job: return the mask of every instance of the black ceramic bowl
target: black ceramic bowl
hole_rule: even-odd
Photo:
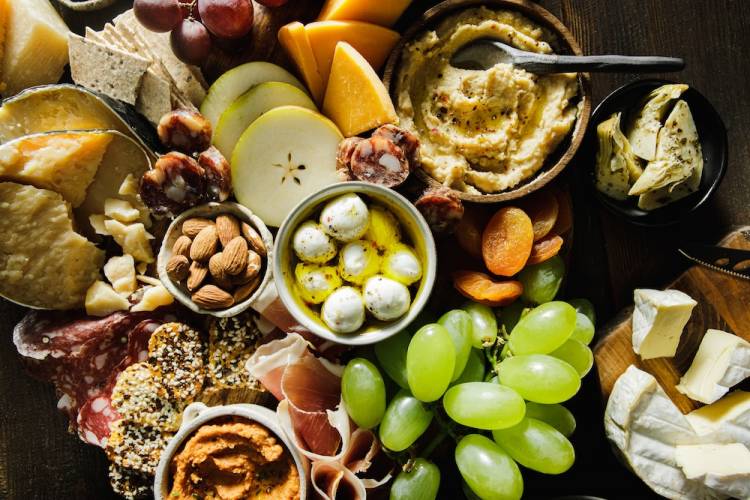
[[[595,109],[581,151],[581,161],[585,170],[586,181],[590,189],[605,208],[635,224],[645,226],[664,226],[676,223],[682,220],[705,203],[717,189],[724,175],[727,165],[727,134],[723,121],[715,109],[705,97],[691,86],[681,97],[689,106],[695,122],[702,148],[704,163],[703,175],[698,191],[684,198],[666,206],[652,211],[645,211],[638,208],[637,197],[631,197],[627,200],[617,200],[600,193],[595,186],[595,169],[598,144],[595,128],[615,112],[623,112],[623,123],[627,123],[630,114],[638,111],[639,105],[648,93],[662,85],[676,82],[664,80],[636,80],[619,88],[606,97]]]

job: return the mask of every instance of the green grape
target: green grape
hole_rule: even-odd
[[[462,491],[467,500],[481,500],[479,496],[476,495],[470,488],[466,482],[462,480]]]
[[[459,441],[455,451],[455,460],[462,477],[473,493],[483,500],[515,500],[520,499],[523,493],[523,478],[517,465],[507,452],[490,439],[480,434],[470,434],[465,436]]]
[[[375,354],[380,366],[390,378],[403,389],[408,389],[408,385],[406,373],[406,354],[411,337],[409,333],[404,330],[374,345]]]
[[[523,399],[513,390],[498,383],[478,382],[471,382],[454,386],[447,391],[443,398],[443,405],[449,417],[460,424],[478,429],[489,430],[506,428],[516,425],[523,419],[525,412],[525,404]]]
[[[545,404],[558,403],[568,400],[577,393],[581,384],[578,372],[569,364],[559,359],[548,355],[538,354],[531,354],[510,357],[504,360],[499,364],[498,375],[500,383],[513,389],[521,395],[526,400]]]
[[[562,360],[573,366],[582,378],[589,372],[593,365],[593,353],[586,345],[579,341],[574,339],[569,339],[549,355]]]
[[[468,302],[461,308],[470,314],[473,323],[472,336],[472,345],[474,348],[481,349],[484,343],[493,343],[497,336],[498,331],[497,324],[497,320],[493,311],[488,306],[472,302]]]
[[[468,359],[465,367],[458,379],[451,383],[451,385],[457,385],[462,383],[483,381],[485,373],[485,365],[483,352],[477,349],[471,348]]]
[[[593,340],[595,333],[595,327],[588,317],[579,311],[576,314],[576,325],[572,334],[571,333],[571,338],[579,341],[587,345]]]
[[[360,428],[371,429],[379,424],[385,411],[386,401],[385,383],[377,367],[369,361],[363,358],[354,358],[347,365],[342,376],[341,387],[343,401],[348,414]]]
[[[456,358],[452,380],[458,379],[465,367],[472,347],[471,345],[472,337],[473,325],[471,316],[465,311],[458,309],[445,313],[438,321],[440,325],[444,326],[450,335],[456,351]]]
[[[596,318],[595,309],[592,303],[588,299],[582,298],[578,298],[576,299],[572,299],[568,301],[577,311],[583,314],[588,317],[592,324],[596,324]]]
[[[526,306],[522,301],[518,300],[512,304],[499,310],[498,311],[498,317],[501,326],[503,326],[508,334],[511,332],[523,315]]]
[[[379,427],[379,439],[385,447],[393,451],[400,452],[412,445],[428,428],[433,418],[433,413],[420,401],[413,396],[406,390],[400,390],[388,405]]]
[[[520,320],[511,333],[508,343],[512,352],[517,355],[526,354],[546,354],[558,348],[571,336],[576,324],[576,313],[572,306],[560,301],[546,303],[535,308]]]
[[[490,371],[485,378],[485,382],[494,383],[499,384],[499,380],[497,376],[498,375],[489,376],[493,374]]]
[[[544,422],[556,429],[566,437],[569,437],[575,431],[576,425],[576,421],[573,414],[566,408],[559,404],[543,404],[531,402],[526,402],[526,417],[536,419]]]
[[[451,336],[441,324],[430,324],[422,327],[412,338],[409,344],[406,357],[407,379],[411,393],[418,399],[425,402],[435,401],[441,397],[450,384],[456,359],[456,352]]]
[[[440,483],[440,470],[435,464],[423,458],[418,458],[414,460],[412,468],[409,472],[403,471],[398,474],[391,487],[389,500],[436,500]]]
[[[531,418],[525,418],[517,425],[510,428],[493,430],[492,434],[494,441],[509,454],[518,463],[530,469],[547,474],[559,474],[568,470],[573,464],[575,460],[574,448],[567,438],[553,427],[539,420]]]
[[[565,266],[562,258],[557,255],[543,262],[535,265],[530,265],[523,269],[518,275],[518,279],[522,284],[524,289],[522,296],[523,300],[529,303],[536,304],[542,304],[553,300],[557,294],[563,279],[565,272]]]

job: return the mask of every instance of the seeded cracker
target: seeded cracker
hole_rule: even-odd
[[[110,463],[109,472],[110,483],[114,492],[120,495],[127,500],[135,500],[152,498],[152,487],[153,479],[151,476],[137,472],[133,470],[124,468],[114,463]]]
[[[204,353],[199,333],[188,326],[180,323],[168,323],[159,327],[152,335],[149,341],[149,354],[148,361],[151,365],[155,374],[159,378],[166,389],[171,399],[181,401],[187,404],[193,401],[200,392],[203,386],[205,378]]]
[[[114,423],[106,448],[107,455],[110,460],[121,467],[147,475],[154,475],[162,453],[173,434],[123,419]]]
[[[112,394],[112,405],[123,418],[135,423],[168,431],[175,431],[179,428],[181,412],[185,405],[181,402],[170,402],[166,390],[148,363],[136,363],[125,369],[119,376]]]
[[[238,388],[261,389],[260,383],[251,377],[245,366],[246,362],[255,351],[262,334],[250,313],[245,313],[231,318],[216,318],[211,321],[209,328],[208,374],[213,385],[219,388]]]

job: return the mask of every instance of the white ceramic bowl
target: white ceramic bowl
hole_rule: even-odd
[[[274,281],[280,297],[285,306],[299,323],[317,335],[328,340],[347,345],[363,345],[379,342],[399,332],[415,319],[427,303],[435,281],[437,261],[434,239],[427,223],[415,206],[397,192],[387,188],[365,182],[346,182],[327,187],[301,201],[286,218],[277,235],[274,253]],[[292,248],[293,233],[298,226],[318,212],[328,200],[347,193],[356,193],[364,195],[388,208],[400,222],[402,229],[409,237],[422,263],[423,274],[417,290],[413,297],[409,311],[399,319],[389,322],[376,321],[370,315],[361,329],[349,334],[337,333],[328,328],[316,312],[303,302],[294,291],[294,265],[297,259]]]
[[[295,463],[300,480],[300,499],[307,498],[309,470],[309,464],[307,460],[295,447],[286,436],[280,426],[275,412],[261,406],[250,404],[238,404],[222,406],[209,407],[202,403],[193,403],[184,410],[180,428],[176,435],[171,439],[161,456],[156,472],[153,490],[155,500],[168,500],[170,485],[170,465],[173,457],[179,450],[184,441],[194,434],[199,427],[221,417],[235,416],[244,418],[259,423],[272,431],[290,453]]]
[[[223,318],[235,316],[247,310],[261,294],[272,280],[273,244],[273,237],[263,221],[247,208],[239,204],[231,202],[223,202],[221,203],[210,203],[195,207],[182,213],[172,221],[164,237],[157,261],[157,271],[160,279],[169,292],[181,303],[194,312]],[[255,292],[245,300],[226,309],[218,310],[208,310],[202,308],[192,301],[190,293],[181,285],[172,281],[167,274],[166,267],[168,262],[172,256],[172,250],[175,240],[182,235],[182,225],[185,220],[195,217],[202,217],[212,219],[224,213],[231,214],[255,228],[261,236],[266,247],[265,268],[261,282]]]

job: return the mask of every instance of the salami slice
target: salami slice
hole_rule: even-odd
[[[412,172],[421,165],[420,146],[420,142],[416,135],[407,130],[392,124],[385,124],[374,131],[372,137],[382,137],[388,139],[401,148],[404,153],[409,165],[410,171]]]
[[[352,156],[357,145],[365,139],[358,137],[351,137],[345,139],[339,143],[337,154],[337,173],[341,181],[343,182],[356,180],[350,169]]]
[[[351,157],[351,172],[359,180],[388,187],[395,187],[403,183],[409,176],[409,165],[402,149],[389,139],[376,136],[358,143]]]
[[[448,234],[454,231],[463,216],[464,210],[463,204],[456,194],[450,189],[444,187],[430,188],[414,203],[425,218],[433,233],[438,234]]]

